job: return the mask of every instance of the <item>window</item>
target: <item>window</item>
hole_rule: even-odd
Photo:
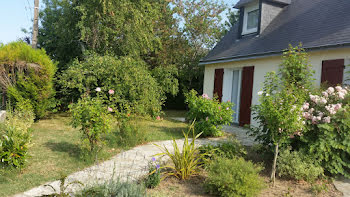
[[[242,31],[242,35],[254,33],[258,31],[259,19],[260,12],[259,8],[259,4],[258,1],[256,1],[249,4],[244,7],[243,26]]]
[[[248,16],[247,23],[247,27],[248,31],[250,29],[256,28],[258,27],[259,11],[258,9],[250,12],[248,12],[247,18]]]

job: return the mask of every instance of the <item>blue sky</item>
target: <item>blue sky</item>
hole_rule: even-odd
[[[34,4],[34,0],[0,0],[0,19],[1,17],[0,24],[0,43],[6,43],[17,40],[24,37],[26,35],[20,30],[23,28],[28,29],[32,26],[33,10]],[[232,5],[239,0],[224,0],[225,4]]]

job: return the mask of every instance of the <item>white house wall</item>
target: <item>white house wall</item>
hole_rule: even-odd
[[[211,97],[213,96],[214,84],[214,79],[215,69],[218,68],[230,69],[234,68],[235,69],[244,67],[249,66],[255,66],[254,74],[253,89],[252,106],[258,104],[258,97],[257,93],[261,90],[264,77],[267,72],[273,71],[277,71],[278,67],[281,63],[281,56],[273,56],[275,57],[270,57],[240,61],[224,63],[212,64],[206,65],[205,68],[203,90],[203,92],[207,94]],[[322,60],[342,59],[346,59],[344,64],[350,64],[350,48],[340,48],[342,49],[323,50],[321,51],[309,52],[309,63],[312,65],[315,72],[314,76],[316,85],[320,85],[321,80],[322,64]],[[251,120],[253,125],[256,125],[252,116]],[[223,90],[226,91],[225,88],[224,86]],[[347,76],[343,78],[348,78]]]

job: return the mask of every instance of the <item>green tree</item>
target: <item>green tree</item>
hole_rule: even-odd
[[[29,100],[34,109],[34,112],[37,119],[43,117],[49,109],[55,105],[53,97],[55,93],[53,86],[53,78],[56,71],[56,66],[46,54],[45,50],[34,50],[27,44],[23,42],[13,42],[6,45],[0,45],[0,84],[2,93],[6,94],[13,105],[24,100]]]
[[[256,139],[266,145],[274,147],[274,158],[272,168],[271,179],[275,182],[276,165],[280,147],[291,144],[291,138],[295,136],[300,136],[305,130],[305,123],[302,118],[302,107],[305,101],[305,88],[311,88],[312,82],[312,72],[311,67],[308,63],[307,59],[307,55],[301,47],[291,47],[283,53],[283,59],[279,71],[280,72],[279,76],[273,72],[266,74],[263,89],[260,93],[259,105],[253,106],[254,119],[258,122],[259,126],[252,129],[252,133],[258,138]]]

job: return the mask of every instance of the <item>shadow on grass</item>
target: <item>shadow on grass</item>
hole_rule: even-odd
[[[81,150],[79,146],[78,145],[63,141],[61,142],[54,142],[50,141],[50,142],[45,143],[45,146],[53,151],[59,152],[68,153],[70,157],[75,157],[73,158],[79,159],[81,155]]]

